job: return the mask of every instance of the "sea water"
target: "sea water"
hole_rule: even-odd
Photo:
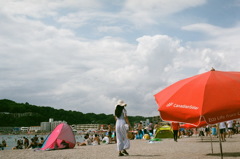
[[[31,143],[31,139],[36,135],[31,135],[25,134],[27,135],[0,135],[0,144],[2,144],[2,140],[5,140],[7,144],[7,147],[4,147],[4,150],[9,150],[11,149],[17,145],[17,142],[19,139],[24,141],[24,140],[23,136],[24,137],[28,138],[29,142],[30,143]],[[76,142],[83,142],[84,138],[84,136],[82,135],[75,135]],[[45,140],[48,135],[37,135],[39,139],[40,142],[40,138],[43,137],[44,139]]]

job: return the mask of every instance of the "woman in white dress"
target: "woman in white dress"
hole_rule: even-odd
[[[116,132],[117,144],[117,148],[119,152],[119,156],[129,155],[127,151],[125,150],[130,148],[130,141],[127,136],[127,132],[130,126],[130,124],[127,116],[127,112],[125,108],[127,105],[127,104],[123,102],[125,101],[119,100],[116,106],[115,112],[116,126]]]

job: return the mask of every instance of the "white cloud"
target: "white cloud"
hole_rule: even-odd
[[[183,45],[180,40],[166,35],[144,36],[138,38],[136,45],[128,43],[121,38],[107,37],[92,41],[77,38],[70,30],[64,30],[50,27],[39,22],[32,22],[21,19],[17,19],[9,23],[16,28],[11,30],[17,32],[8,37],[6,36],[0,36],[1,48],[1,59],[2,69],[1,90],[2,90],[1,97],[8,98],[22,102],[29,102],[33,104],[53,106],[59,108],[75,110],[84,112],[107,113],[113,113],[113,107],[118,98],[123,99],[129,104],[128,110],[130,115],[158,115],[157,108],[153,95],[170,84],[180,79],[209,70],[213,66],[217,68],[232,68],[226,64],[231,58],[227,59],[225,51],[220,52],[206,48],[194,48],[190,45]],[[12,43],[7,46],[6,39]],[[6,33],[11,33],[6,28]],[[228,51],[228,55],[234,54]],[[21,29],[21,33],[16,31]],[[18,92],[22,92],[20,96]]]
[[[188,8],[194,7],[205,4],[207,0],[194,0],[196,1],[188,0],[177,0],[179,1],[171,0],[147,0],[149,1],[141,0],[127,0],[125,4],[123,12],[128,15],[131,20],[137,24],[139,25],[152,24],[157,24],[159,20],[159,18],[159,17],[162,18],[169,15],[176,13]],[[154,19],[157,18],[158,18],[158,19]]]
[[[182,27],[183,31],[184,30],[195,32],[200,32],[204,33],[207,37],[207,40],[205,40],[197,43],[201,43],[204,45],[213,45],[218,48],[232,49],[237,50],[240,48],[238,41],[239,39],[240,29],[239,25],[237,25],[231,28],[225,28],[219,27],[212,25],[204,23],[200,23],[198,24],[194,24]]]
[[[100,8],[102,7],[100,3],[98,1],[94,0],[90,0],[86,1],[82,0],[75,1],[77,0],[60,0],[50,1],[46,0],[36,1],[38,2],[31,0],[21,0],[19,1],[1,1],[0,4],[0,9],[5,13],[9,15],[13,15],[26,16],[37,18],[43,18],[47,16],[57,16],[59,13],[59,9],[61,13],[61,9],[68,8],[66,11],[86,8]]]
[[[67,1],[42,1],[38,4],[30,1],[16,1],[0,2],[1,21],[0,36],[0,77],[0,96],[20,102],[28,102],[32,104],[49,106],[86,112],[103,113],[113,113],[115,102],[119,99],[125,100],[128,104],[128,115],[158,115],[157,107],[153,95],[170,84],[184,78],[207,71],[214,67],[218,70],[229,71],[238,71],[240,65],[238,52],[239,48],[239,24],[229,29],[204,23],[197,23],[183,27],[179,31],[204,34],[207,38],[202,40],[184,41],[180,38],[173,37],[167,34],[145,34],[145,31],[128,23],[132,20],[140,25],[145,23],[154,24],[159,17],[170,15],[191,7],[196,7],[206,3],[206,1],[153,1],[126,1],[123,8],[112,11],[104,11],[104,5],[95,1]],[[92,34],[93,38],[89,39],[82,35],[92,33],[87,30],[81,28],[91,26],[97,31]],[[135,43],[129,43],[130,31],[139,33]],[[128,36],[113,37],[114,32],[119,35],[124,33]],[[47,18],[57,20],[46,23]],[[25,9],[26,4],[30,6]]]
[[[119,33],[123,32],[122,28],[115,26],[100,26],[99,28],[98,26],[98,31],[101,32],[108,32]]]
[[[193,31],[197,31],[205,33],[209,33],[211,35],[219,35],[220,33],[223,29],[222,29],[219,27],[204,23],[200,23],[198,24],[194,24],[186,26],[183,26],[182,29],[184,30]]]

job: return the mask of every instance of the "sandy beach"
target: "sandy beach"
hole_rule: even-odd
[[[73,149],[58,150],[50,151],[35,151],[31,149],[25,150],[8,150],[0,151],[0,158],[3,159],[66,159],[78,159],[82,158],[87,159],[98,159],[131,158],[141,158],[146,159],[150,158],[175,159],[216,159],[220,158],[219,153],[220,153],[219,142],[218,138],[213,138],[213,154],[212,154],[210,137],[204,137],[203,140],[199,137],[185,137],[179,139],[178,142],[174,142],[173,139],[164,139],[161,141],[154,143],[149,143],[149,141],[143,140],[131,140],[131,147],[128,151],[130,155],[128,156],[118,157],[118,153],[116,149],[116,144],[101,145],[95,146],[77,146]],[[240,134],[236,134],[231,138],[226,138],[227,141],[222,143],[224,158],[233,159],[240,158]]]

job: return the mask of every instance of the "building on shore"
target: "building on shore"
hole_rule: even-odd
[[[0,133],[3,132],[13,132],[15,129],[15,127],[0,127]]]
[[[24,132],[28,132],[29,131],[29,127],[22,127],[21,126],[20,131]]]
[[[73,128],[77,130],[100,130],[103,126],[102,125],[104,124],[75,124],[77,125],[72,125]]]
[[[40,127],[42,132],[43,131],[49,132],[53,130],[58,126],[56,125],[59,125],[61,123],[68,123],[65,121],[54,121],[52,117],[51,119],[50,117],[49,122],[41,122]]]
[[[29,127],[29,130],[27,131],[32,132],[37,132],[41,131],[41,126],[33,126]]]

